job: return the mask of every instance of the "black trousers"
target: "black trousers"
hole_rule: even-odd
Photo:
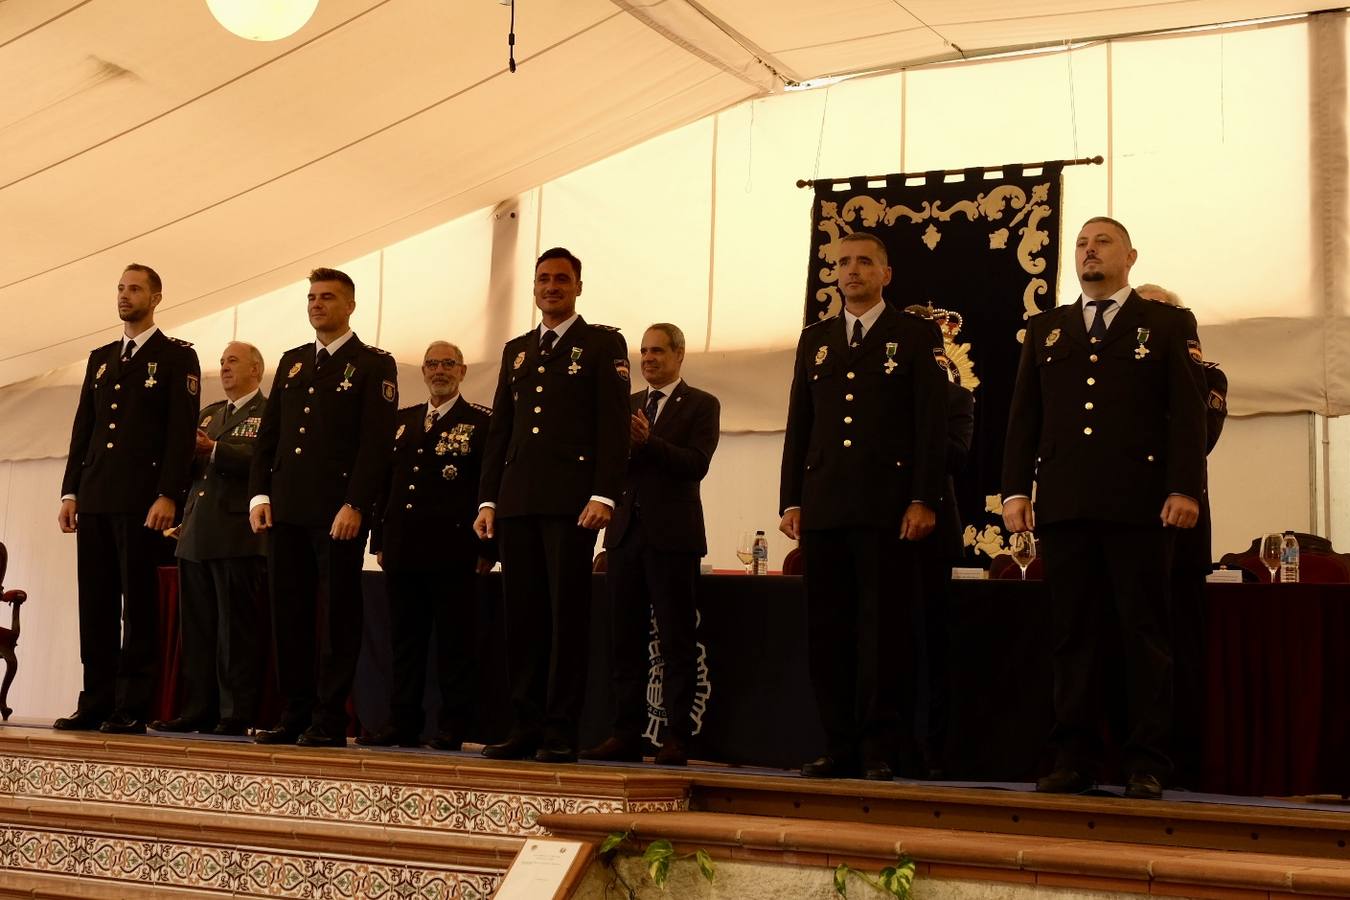
[[[917,547],[922,599],[915,607],[918,619],[911,633],[922,635],[919,657],[923,665],[917,676],[920,687],[917,693],[922,705],[916,712],[916,728],[926,766],[930,769],[944,769],[947,753],[950,684],[948,644],[950,639],[951,568],[953,563],[947,551],[945,536],[935,532]]]
[[[468,734],[475,700],[477,663],[476,640],[476,552],[471,548],[466,552],[449,553],[436,570],[393,568],[386,571],[391,618],[393,652],[392,725],[403,732],[420,735],[425,727],[424,701],[428,650],[434,628],[436,665],[441,704],[437,717],[437,731],[462,737]]]
[[[1205,636],[1204,593],[1206,571],[1179,565],[1172,575],[1172,632],[1174,659],[1173,757],[1176,769],[1175,783],[1193,790],[1200,788],[1204,736],[1206,640]]]
[[[328,527],[310,527],[278,522],[271,529],[268,544],[272,621],[278,683],[284,704],[282,726],[301,730],[312,724],[335,736],[347,734],[346,704],[353,680],[362,636],[363,608],[361,577],[366,531],[349,541],[331,540]]]
[[[576,747],[578,718],[583,704],[587,676],[592,554],[597,532],[579,527],[572,516],[522,516],[496,519],[502,569],[507,645],[507,659],[515,719],[512,736],[536,738]]]
[[[153,686],[158,667],[156,636],[158,617],[158,589],[157,566],[164,550],[164,538],[157,532],[144,527],[144,515],[80,513],[77,535],[77,567],[80,646],[84,685],[78,704],[80,712],[105,717],[116,710],[136,719],[145,719],[150,711]]]
[[[910,629],[919,592],[917,558],[920,546],[898,539],[898,525],[893,528],[861,527],[804,531],[801,540],[805,564],[809,668],[830,755],[846,761],[887,761],[909,775],[919,770],[919,757],[914,736],[916,657],[902,636]]]
[[[621,543],[606,552],[615,699],[613,729],[615,736],[637,741],[647,729],[648,681],[651,659],[649,636],[653,615],[657,626],[662,674],[660,699],[666,715],[668,733],[687,741],[692,729],[691,713],[697,681],[696,596],[699,573],[699,556],[691,552],[668,552],[646,542],[636,521],[631,524]]]
[[[182,701],[179,708],[180,716],[205,721],[228,718],[252,724],[258,713],[266,659],[265,630],[260,627],[260,605],[266,574],[265,557],[252,556],[198,561],[180,559],[180,634],[182,650]]]
[[[1093,521],[1073,521],[1041,526],[1039,534],[1050,598],[1052,662],[1056,722],[1051,737],[1058,766],[1093,773],[1101,761],[1100,725],[1110,714],[1103,707],[1103,683],[1115,680],[1115,674],[1101,671],[1104,628],[1118,628],[1123,658],[1126,711],[1122,760],[1126,773],[1151,773],[1166,782],[1171,773],[1170,743],[1173,709],[1173,666],[1170,605],[1170,577],[1174,531],[1159,526]]]

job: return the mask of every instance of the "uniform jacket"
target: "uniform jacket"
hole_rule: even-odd
[[[950,381],[947,387],[947,425],[945,466],[945,494],[937,515],[936,533],[943,549],[944,558],[959,559],[963,551],[962,526],[955,488],[955,477],[965,469],[973,441],[974,417],[974,397],[972,392]]]
[[[899,311],[887,304],[856,351],[848,347],[842,314],[807,327],[799,340],[790,397],[780,484],[780,509],[801,506],[803,530],[857,526],[897,527],[909,503],[919,500],[937,511],[944,495],[947,379],[940,360],[943,345],[936,325],[920,317]]]
[[[62,494],[75,494],[80,513],[145,515],[158,496],[170,497],[180,509],[190,481],[199,400],[200,370],[197,356],[190,344],[156,331],[125,365],[120,362],[121,338],[91,352],[73,425],[69,454],[62,484]]]
[[[682,381],[666,400],[645,444],[632,449],[622,492],[606,532],[605,547],[616,547],[629,530],[635,505],[640,504],[640,521],[651,528],[659,549],[705,555],[707,551],[700,487],[720,438],[720,404],[717,398]],[[645,408],[650,390],[641,390],[630,396],[630,414]]]
[[[397,407],[397,378],[395,361],[387,352],[363,343],[354,334],[325,364],[322,372],[316,372],[316,345],[312,341],[286,352],[281,358],[263,416],[250,476],[250,496],[269,495],[275,521],[326,529],[344,503],[363,513],[363,527],[374,518],[376,500],[385,482]]]
[[[492,543],[479,541],[471,528],[477,515],[477,497],[483,456],[492,411],[460,397],[429,431],[425,431],[426,402],[400,410],[393,436],[393,451],[381,518],[373,525],[371,552],[383,552],[384,568],[433,569],[445,564],[447,540],[480,557],[493,557]]]
[[[1091,345],[1084,326],[1082,301],[1048,311],[1029,320],[1009,417],[1002,482],[1004,495],[1030,495],[1036,482],[1035,509],[1038,523],[1085,519],[1155,525],[1166,497],[1173,492],[1200,499],[1204,488],[1205,424],[1202,356],[1194,318],[1190,311],[1144,300],[1132,291],[1116,314],[1102,344]]]
[[[226,417],[227,401],[214,403],[202,410],[198,427],[217,443],[212,457],[196,457],[193,464],[194,481],[189,491],[176,553],[179,558],[195,561],[265,555],[265,536],[252,533],[248,520],[249,474],[267,397],[259,392],[230,416]]]
[[[495,502],[497,516],[548,515],[578,516],[591,496],[619,498],[628,448],[628,361],[626,343],[614,327],[588,324],[578,316],[545,358],[538,353],[538,329],[507,342],[504,349],[480,486],[480,502]]]
[[[1175,550],[1176,568],[1204,574],[1212,570],[1214,557],[1212,550],[1212,521],[1208,491],[1207,470],[1204,491],[1200,500],[1201,512],[1195,528],[1181,530],[1178,536]],[[1205,362],[1203,369],[1206,391],[1206,455],[1211,452],[1218,441],[1226,420],[1228,383],[1225,373],[1214,362]]]

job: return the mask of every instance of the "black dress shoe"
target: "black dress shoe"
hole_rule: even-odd
[[[482,755],[487,758],[498,760],[513,760],[529,758],[533,757],[539,745],[538,740],[530,737],[514,736],[502,742],[483,746]]]
[[[819,778],[834,778],[855,777],[859,774],[855,764],[827,754],[807,763],[802,766],[801,773],[804,777]]]
[[[874,760],[872,761],[865,761],[863,765],[863,778],[867,780],[876,781],[893,781],[895,774],[890,765],[885,760]]]
[[[417,748],[422,746],[420,735],[405,731],[391,725],[383,728],[372,734],[362,735],[356,739],[356,743],[363,746],[386,747],[396,746]]]
[[[308,747],[330,747],[345,748],[347,744],[347,738],[345,734],[333,734],[321,727],[313,725],[299,736],[296,741],[299,746]]]
[[[1074,769],[1060,768],[1053,771],[1048,775],[1038,780],[1036,784],[1036,792],[1073,794],[1082,793],[1091,789],[1094,784],[1093,780]]]
[[[577,751],[572,747],[560,742],[550,742],[536,751],[534,758],[536,762],[555,764],[572,763],[577,761]]]
[[[271,729],[263,729],[256,732],[254,738],[255,743],[267,745],[296,745],[301,733],[298,729],[283,725]]]
[[[207,721],[184,716],[180,716],[167,720],[156,720],[150,723],[149,728],[154,731],[172,733],[184,733],[200,731],[210,731],[211,723]]]
[[[77,710],[69,716],[56,719],[52,727],[57,730],[77,731],[82,730],[98,730],[105,719],[105,716],[79,710]]]
[[[1134,773],[1130,777],[1125,788],[1124,796],[1131,799],[1158,800],[1162,799],[1163,789],[1161,783],[1156,776],[1146,773]]]
[[[437,750],[457,752],[461,750],[464,741],[459,735],[453,732],[444,731],[440,731],[433,737],[429,743],[430,747]]]
[[[245,719],[227,717],[221,719],[211,731],[212,734],[220,736],[245,736],[248,731],[248,723]]]
[[[119,734],[128,735],[145,734],[147,729],[144,721],[136,719],[125,713],[116,712],[99,727],[100,732],[107,734]]]
[[[628,739],[615,736],[611,736],[601,743],[578,754],[579,758],[583,760],[625,762],[639,762],[643,760],[641,744],[637,739]]]
[[[688,753],[687,744],[679,737],[667,735],[664,743],[655,757],[655,764],[665,766],[686,766],[688,762]]]

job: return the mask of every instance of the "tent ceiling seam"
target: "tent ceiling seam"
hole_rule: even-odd
[[[0,50],[33,34],[43,28],[76,11],[94,0],[81,0],[81,1],[48,19],[9,39],[0,44]]]
[[[654,19],[643,9],[628,0],[611,0],[615,5],[639,22],[690,54],[762,91],[764,87],[762,82],[748,76],[743,72]],[[683,0],[684,5],[693,10],[740,47],[763,69],[767,72],[770,80],[780,85],[797,83],[801,80],[791,69],[749,40],[692,0]]]

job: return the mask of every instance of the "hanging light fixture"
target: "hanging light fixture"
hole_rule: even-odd
[[[318,0],[206,0],[208,8],[219,23],[229,31],[243,38],[258,41],[275,41],[291,36],[308,22],[318,5]]]

